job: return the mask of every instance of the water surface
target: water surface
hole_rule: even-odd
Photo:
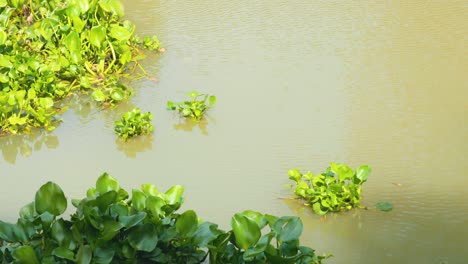
[[[57,182],[69,197],[82,197],[102,172],[107,171],[128,188],[136,188],[143,183],[153,183],[163,190],[174,184],[183,184],[186,188],[186,209],[193,208],[206,220],[216,222],[228,229],[230,217],[236,212],[249,209],[280,215],[301,215],[305,228],[302,242],[322,253],[329,252],[335,256],[326,263],[466,263],[468,238],[467,172],[467,121],[468,61],[467,55],[468,7],[467,1],[382,1],[375,3],[348,1],[159,1],[127,1],[127,17],[136,23],[139,34],[158,34],[168,52],[149,56],[143,66],[160,81],[142,80],[132,84],[137,90],[134,98],[113,110],[102,112],[85,98],[74,98],[73,108],[62,116],[64,121],[54,132],[0,138],[2,157],[0,161],[0,217],[13,222],[20,207],[33,199],[35,191],[48,180]],[[322,220],[294,201],[279,199],[291,195],[282,185],[289,183],[285,172],[292,167],[319,172],[327,167],[330,161],[344,162],[353,167],[368,163],[374,170],[364,188],[363,204],[371,207],[378,201],[390,201],[395,207],[392,212],[384,213],[373,210],[361,210],[331,215]],[[215,94],[219,101],[203,124],[187,123],[165,109],[167,100],[183,100],[186,92],[193,90]],[[124,144],[113,134],[113,122],[125,111],[136,106],[154,114],[155,134]]]

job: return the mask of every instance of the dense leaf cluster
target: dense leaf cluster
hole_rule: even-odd
[[[134,36],[135,27],[131,22],[121,20],[124,14],[122,3],[118,0],[72,0],[68,1],[50,0],[0,0],[0,134],[11,133],[28,130],[32,127],[41,127],[50,130],[54,129],[57,114],[63,110],[58,102],[75,90],[92,92],[93,98],[105,105],[111,105],[132,95],[132,90],[121,82],[121,77],[128,76],[124,72],[131,62],[134,66],[140,66],[135,62],[142,57],[138,49],[139,46],[157,49],[159,45],[157,38],[146,38],[142,41]]]
[[[134,137],[140,135],[150,134],[154,129],[153,125],[150,123],[153,117],[151,113],[149,112],[142,114],[139,108],[135,108],[130,111],[126,112],[122,117],[120,121],[115,121],[115,126],[114,130],[117,135],[125,141],[129,138]]]
[[[216,96],[212,95],[204,94],[200,94],[195,91],[188,93],[188,96],[192,99],[189,101],[180,102],[176,102],[168,101],[167,103],[168,109],[178,111],[180,115],[187,118],[191,118],[197,121],[201,120],[207,110],[213,106],[216,102]]]
[[[140,189],[133,189],[131,199],[127,191],[121,188],[115,179],[105,173],[98,178],[95,187],[88,190],[85,199],[71,201],[76,208],[69,221],[58,217],[67,209],[67,201],[63,192],[57,184],[50,182],[46,183],[37,191],[34,202],[27,205],[20,210],[20,217],[15,225],[0,221],[0,263],[78,263],[82,264],[93,263],[200,263],[204,262],[225,264],[246,263],[321,263],[326,256],[317,256],[311,248],[299,245],[299,237],[302,231],[302,221],[297,217],[278,217],[251,211],[234,214],[231,221],[232,230],[227,232],[219,229],[218,225],[200,220],[194,211],[190,210],[181,213],[177,213],[184,200],[183,196],[184,187],[177,185],[162,193],[152,184],[143,184]]]
[[[362,185],[367,179],[372,169],[367,165],[359,166],[356,171],[344,164],[333,163],[322,173],[314,176],[312,172],[308,172],[303,174],[297,169],[292,169],[288,171],[289,178],[295,182],[294,193],[299,197],[305,201],[305,205],[311,206],[314,212],[320,215],[324,215],[330,212],[336,212],[345,210],[349,210],[360,205]]]

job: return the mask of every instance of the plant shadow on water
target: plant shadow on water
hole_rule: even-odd
[[[180,130],[188,132],[192,132],[194,127],[198,127],[203,135],[208,136],[208,132],[207,127],[209,123],[207,117],[205,116],[206,117],[199,121],[189,118],[179,118],[179,122],[173,126],[175,130]],[[214,118],[209,118],[210,122],[215,122]]]
[[[11,164],[15,164],[17,159],[18,154],[25,158],[31,156],[33,151],[40,151],[44,145],[47,149],[56,149],[59,145],[59,141],[58,137],[44,130],[32,130],[30,134],[23,134],[11,135],[0,137],[0,143],[3,159],[7,162]]]
[[[140,136],[133,138],[131,138],[126,141],[122,140],[121,138],[117,138],[116,140],[117,150],[124,152],[125,155],[130,158],[135,158],[137,154],[138,153],[148,151],[152,149],[153,136],[151,133],[150,135],[146,135]]]

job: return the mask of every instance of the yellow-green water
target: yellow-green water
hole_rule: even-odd
[[[144,63],[147,71],[158,78],[159,82],[144,80],[133,83],[137,91],[132,101],[113,110],[102,112],[82,98],[63,116],[64,122],[54,133],[0,138],[0,219],[14,221],[20,207],[33,199],[35,191],[48,180],[57,182],[69,197],[82,197],[102,172],[107,171],[129,189],[144,183],[153,183],[163,189],[175,184],[186,186],[186,209],[193,208],[205,219],[228,227],[230,218],[235,212],[250,209],[279,215],[294,214],[301,216],[304,223],[303,242],[322,253],[329,252],[335,255],[326,263],[466,263],[468,259],[468,205],[467,154],[468,42],[468,1],[462,1],[189,1],[127,1],[127,18],[136,22],[139,34],[157,34],[168,51],[160,55],[151,55]],[[363,164],[372,165],[373,172],[364,188],[363,204],[372,207],[376,202],[387,201],[394,204],[394,210],[388,213],[362,210],[330,215],[324,221],[293,201],[278,199],[290,196],[290,191],[282,186],[288,182],[286,171],[292,167],[319,172],[331,161],[344,162],[354,167]],[[218,97],[218,103],[209,113],[208,121],[200,125],[186,124],[166,109],[166,100],[182,100],[191,89],[214,94]],[[154,113],[154,135],[123,144],[117,141],[113,131],[113,123],[123,111],[135,106]]]

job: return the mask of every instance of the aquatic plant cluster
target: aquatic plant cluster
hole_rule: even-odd
[[[187,94],[192,99],[182,102],[178,102],[168,101],[167,104],[168,109],[177,111],[181,116],[187,118],[191,118],[199,122],[203,117],[206,111],[210,108],[215,104],[217,99],[216,96],[212,95],[205,94],[201,94],[195,91],[193,91]]]
[[[97,178],[95,187],[88,190],[85,198],[71,200],[76,210],[69,220],[59,217],[67,209],[67,200],[61,188],[53,182],[47,182],[36,192],[35,200],[20,210],[20,217],[16,224],[0,221],[0,263],[34,263],[75,263],[83,264],[94,263],[209,263],[228,264],[239,263],[279,263],[317,264],[327,257],[316,255],[313,249],[299,245],[299,237],[303,228],[301,220],[297,217],[290,216],[278,217],[253,211],[245,211],[234,215],[231,220],[232,231],[220,230],[216,224],[201,220],[193,210],[177,213],[184,201],[183,195],[184,187],[179,185],[173,186],[165,192],[160,192],[153,184],[143,184],[140,189],[133,189],[130,197],[128,192],[121,188],[118,182],[106,173]]]
[[[149,112],[142,114],[140,108],[135,108],[130,111],[126,112],[122,117],[120,121],[115,121],[115,126],[114,130],[117,135],[125,141],[130,138],[141,135],[149,134],[155,129],[151,123],[152,118],[153,120],[153,115]]]
[[[138,48],[158,49],[160,44],[157,37],[147,37],[142,40],[134,35],[135,26],[129,21],[122,19],[124,14],[122,3],[118,0],[72,0],[68,1],[48,0],[0,0],[0,134],[26,132],[34,127],[53,130],[59,119],[57,115],[67,109],[60,104],[61,99],[70,95],[75,91],[91,93],[93,98],[104,106],[112,105],[131,96],[132,90],[122,82],[122,77],[128,77],[140,65],[136,62],[144,57]]]
[[[362,186],[367,180],[371,172],[371,168],[367,165],[361,165],[355,171],[345,164],[339,164],[332,162],[330,166],[323,173],[315,175],[310,171],[303,174],[297,169],[292,169],[288,171],[289,178],[295,182],[294,191],[295,195],[304,201],[304,204],[311,207],[316,214],[320,215],[324,215],[330,212],[336,212],[348,210],[360,206]]]

